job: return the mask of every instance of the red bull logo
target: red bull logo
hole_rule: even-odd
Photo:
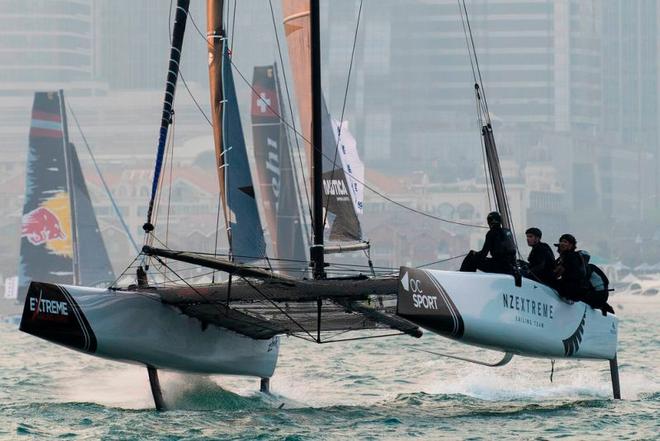
[[[52,240],[64,240],[68,237],[63,230],[59,218],[50,210],[42,206],[35,209],[23,216],[22,225],[22,237],[26,237],[29,242],[34,245],[40,245],[48,242]]]

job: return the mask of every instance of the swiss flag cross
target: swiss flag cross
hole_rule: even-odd
[[[252,101],[251,112],[253,116],[266,116],[277,117],[277,110],[279,107],[277,96],[272,89],[265,89],[255,86],[252,96]]]

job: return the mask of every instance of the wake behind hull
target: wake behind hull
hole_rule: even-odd
[[[398,314],[419,325],[447,337],[469,344],[525,356],[553,358],[615,359],[617,348],[618,321],[614,315],[603,316],[600,310],[596,310],[581,302],[569,303],[560,298],[553,289],[523,277],[521,287],[515,286],[514,278],[508,275],[427,270],[401,267],[399,281]]]
[[[206,326],[196,319],[184,315],[175,308],[162,303],[157,295],[146,292],[129,292],[32,282],[27,295],[19,330],[56,343],[104,358],[147,365],[156,368],[187,372],[271,377],[276,365],[279,348],[279,337],[266,340],[255,340],[213,325]]]

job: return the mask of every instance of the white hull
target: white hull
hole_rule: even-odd
[[[44,339],[104,358],[148,365],[156,368],[199,373],[241,375],[264,377],[272,376],[277,362],[279,347],[279,337],[266,340],[255,340],[213,325],[203,326],[200,321],[183,314],[176,308],[163,304],[157,295],[146,292],[131,292],[38,283],[33,282],[27,296],[20,329]]]
[[[571,303],[565,301],[551,288],[528,279],[522,278],[522,286],[516,288],[513,276],[497,274],[422,270],[401,267],[398,308],[399,314],[439,334],[473,345],[531,357],[557,358],[614,359],[617,351],[618,320],[614,315],[603,316],[600,310],[596,310],[581,302]]]

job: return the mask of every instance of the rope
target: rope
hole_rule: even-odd
[[[73,118],[84,143],[89,153],[95,168],[107,195],[110,200],[112,207],[129,239],[138,254],[140,251],[129,229],[124,220],[108,185],[103,176],[90,146],[76,116],[69,102],[67,104],[68,108]]]
[[[466,254],[459,255],[436,261],[417,266],[416,268],[420,269],[429,266],[437,264],[446,262],[463,257],[467,256],[467,252]]]

